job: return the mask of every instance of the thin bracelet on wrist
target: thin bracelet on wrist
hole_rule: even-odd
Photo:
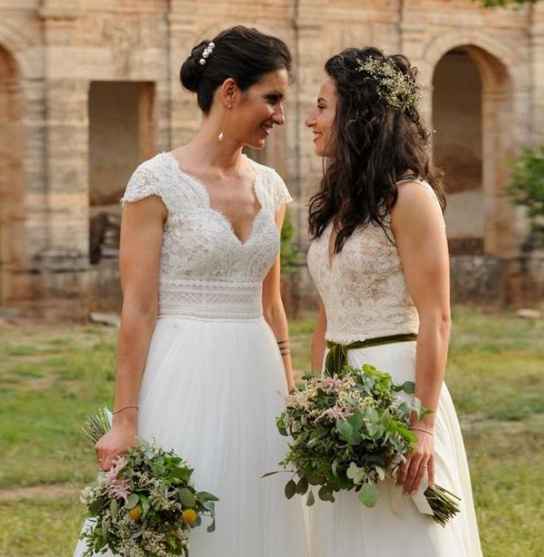
[[[425,433],[433,437],[434,433],[432,430],[423,428],[413,427],[410,429],[413,431],[417,431]]]
[[[133,408],[133,409],[137,409],[140,407],[136,405],[128,405],[123,407],[122,407],[119,409],[112,412],[112,415],[115,415],[124,411],[125,410]]]

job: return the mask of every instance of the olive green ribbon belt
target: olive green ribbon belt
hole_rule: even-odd
[[[326,345],[329,350],[326,357],[324,371],[325,375],[330,376],[337,374],[344,368],[347,363],[348,352],[353,349],[357,349],[402,342],[413,341],[417,339],[417,334],[413,333],[407,333],[381,337],[372,338],[362,341],[357,341],[347,344],[342,344],[327,340]]]

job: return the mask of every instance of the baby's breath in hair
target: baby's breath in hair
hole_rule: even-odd
[[[366,73],[377,82],[377,90],[380,97],[392,107],[401,111],[405,111],[416,106],[420,98],[416,82],[410,77],[404,74],[399,70],[390,62],[386,60],[382,61],[372,57],[364,61],[357,59],[357,71]]]

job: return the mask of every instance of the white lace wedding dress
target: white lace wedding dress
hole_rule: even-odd
[[[309,511],[310,552],[312,557],[482,557],[471,489],[470,477],[460,427],[448,388],[443,385],[436,417],[435,442],[435,482],[462,497],[460,514],[443,528],[418,511],[412,498],[402,495],[401,489],[390,482],[382,483],[377,506],[371,509],[364,508],[353,493],[338,493],[334,504],[318,501]],[[398,253],[381,228],[373,225],[355,232],[346,242],[343,250],[329,261],[329,241],[332,228],[330,224],[320,238],[312,241],[308,255],[308,266],[325,307],[327,322],[326,338],[337,343],[346,344],[371,338],[418,332],[418,313],[408,293]],[[367,362],[391,374],[396,382],[415,381],[416,341],[348,350],[348,362],[356,368]],[[422,182],[423,187],[431,186]]]
[[[250,237],[242,244],[225,216],[212,209],[206,187],[180,169],[171,153],[162,153],[140,165],[131,178],[122,201],[127,204],[154,195],[161,198],[168,210],[160,261],[159,315],[152,338],[140,392],[139,434],[142,439],[154,440],[163,448],[175,450],[195,468],[193,477],[198,488],[212,492],[220,498],[216,508],[217,524],[215,533],[207,533],[204,527],[192,530],[191,556],[199,557],[305,557],[306,551],[302,501],[286,501],[283,492],[284,478],[278,476],[262,479],[261,474],[275,470],[286,449],[283,439],[276,431],[275,418],[281,412],[286,388],[282,361],[274,335],[262,315],[262,282],[278,254],[280,239],[274,219],[276,208],[291,199],[284,183],[272,169],[252,162],[256,171],[255,192],[261,208],[255,219]],[[81,541],[74,555],[80,557],[86,549]]]

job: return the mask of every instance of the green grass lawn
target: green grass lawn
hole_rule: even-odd
[[[71,557],[83,513],[76,493],[95,474],[94,453],[79,432],[85,417],[99,406],[110,401],[113,388],[115,330],[98,326],[59,325],[54,328],[35,325],[0,328],[0,529],[0,557]],[[471,468],[485,557],[535,557],[541,555],[544,544],[544,351],[544,322],[523,321],[508,313],[495,313],[459,308],[455,312],[447,379],[462,422]],[[292,348],[296,369],[303,371],[309,368],[309,339],[313,324],[313,315],[291,323]]]

